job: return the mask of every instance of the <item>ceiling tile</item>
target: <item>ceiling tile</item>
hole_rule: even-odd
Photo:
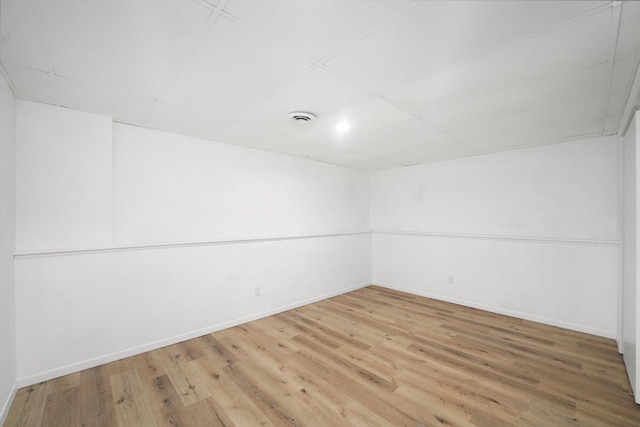
[[[62,106],[78,110],[111,117],[114,121],[131,124],[140,124],[152,113],[156,101],[136,95],[120,87],[97,83],[95,81],[87,82],[57,76],[55,80],[55,84],[57,96],[57,103]]]
[[[213,117],[225,117],[232,118],[249,109],[252,105],[274,93],[281,87],[310,67],[311,63],[295,55],[278,45],[227,19],[221,17],[215,24],[186,66],[178,80],[163,100],[178,107],[191,111],[207,112]]]
[[[249,126],[245,123],[240,121],[232,121],[221,127],[217,133],[217,140],[222,142],[286,154],[303,157],[307,151],[320,147],[321,143],[308,139],[304,139],[297,137],[294,132],[288,134],[268,131],[264,131],[259,127]],[[290,126],[296,126],[292,122]]]
[[[365,133],[384,128],[392,125],[412,118],[413,117],[382,100],[377,98],[375,99],[324,117],[317,121],[317,125],[309,135],[312,139],[326,143],[346,144],[350,139],[356,135]],[[345,122],[349,124],[350,128],[347,132],[341,133],[336,130],[336,125],[341,122]]]
[[[383,93],[404,84],[546,28],[602,5],[605,2],[548,2],[526,1],[518,2],[484,1],[456,1],[452,2],[425,2],[385,27],[366,37],[330,60],[326,65],[353,80],[361,82],[364,87],[378,93]]]
[[[601,135],[600,122],[604,99],[597,98],[570,105],[551,106],[536,111],[524,112],[504,117],[503,122],[499,127],[493,127],[489,124],[483,125],[479,123],[470,126],[466,129],[460,129],[452,132],[456,138],[466,145],[481,151],[494,151],[511,147],[549,143],[559,140],[579,139],[589,135]]]
[[[444,146],[457,143],[456,141],[444,135],[440,129],[436,128],[433,124],[418,118],[414,118],[370,132],[354,136],[345,143],[353,150],[365,150],[379,156],[387,154],[391,151],[396,151],[409,148],[421,147],[438,149]]]
[[[612,115],[608,115],[605,120],[602,132],[603,136],[617,134],[620,123],[620,114],[614,114]]]
[[[640,58],[640,2],[550,1],[492,1],[434,2],[394,0],[233,0],[219,4],[217,0],[109,1],[64,0],[0,0],[0,57],[18,97],[113,117],[117,121],[175,133],[371,170],[610,134],[617,129]],[[293,110],[311,111],[319,118],[306,126],[298,126],[286,117]],[[611,37],[619,10],[620,20],[613,73],[609,67]],[[339,135],[334,126],[340,121],[348,121],[352,129]]]
[[[586,124],[582,127],[576,126],[569,128],[557,126],[544,129],[534,129],[521,132],[516,134],[512,133],[501,133],[489,138],[478,139],[471,145],[480,153],[487,153],[532,147],[537,146],[593,138],[601,136],[600,130],[594,130],[590,124]]]
[[[640,50],[636,55],[627,57],[615,62],[611,85],[611,94],[622,94],[626,95],[628,94],[634,79],[636,71],[640,62]]]
[[[352,155],[346,155],[341,158],[339,163],[337,162],[328,162],[352,168],[369,171],[380,170],[401,166],[402,165],[392,161],[386,160],[373,159],[369,157],[356,154]]]
[[[609,10],[605,9],[554,29],[512,44],[486,55],[405,86],[388,94],[384,98],[398,107],[417,115],[422,115],[458,104],[528,84],[590,67],[607,61],[609,46]]]
[[[0,4],[0,59],[6,64],[11,64],[38,69],[44,71],[49,71],[46,53],[43,49],[34,12],[31,1],[21,0],[3,0]]]
[[[151,98],[158,98],[167,85],[171,82],[194,41],[199,30],[212,12],[194,2],[182,0],[150,1],[92,1],[69,0],[35,2],[47,43],[50,47],[55,73],[64,77],[117,85],[135,94]]]
[[[15,89],[17,97],[21,99],[49,104],[55,104],[54,78],[47,72],[17,66],[5,65],[4,67]]]
[[[268,151],[272,151],[285,154],[302,157],[307,157],[308,152],[317,148],[320,147],[320,144],[305,140],[300,139],[289,135],[276,135],[265,140],[260,145],[256,145],[255,148],[263,149]]]
[[[295,111],[309,112],[321,118],[360,102],[372,97],[368,93],[344,81],[321,68],[317,68],[279,91],[269,98],[237,119],[243,126],[255,128],[265,132],[286,133],[294,133],[300,128],[287,117],[289,113]]]
[[[181,134],[188,136],[212,140],[219,140],[219,133],[230,121],[227,119],[213,116],[208,112],[186,110],[163,102],[157,102],[148,118],[142,121],[141,125],[145,127]]]
[[[506,118],[525,114],[558,106],[578,106],[582,103],[596,98],[602,103],[607,90],[609,72],[607,63],[588,70],[505,92],[456,106],[423,116],[424,120],[439,129],[446,130],[468,128],[477,124],[484,127],[499,129],[506,125]]]
[[[399,163],[403,166],[409,166],[423,163],[447,160],[454,158],[466,157],[479,154],[475,149],[461,144],[451,145],[439,149],[427,148],[417,148],[403,150],[399,150],[386,156],[385,159],[389,161],[393,161]]]
[[[275,2],[269,2],[262,0],[241,0],[232,2],[226,6],[225,11],[277,40],[300,54],[317,60],[321,60],[395,13],[401,10],[412,2],[391,0],[384,1],[354,0],[347,1],[341,0],[290,0]]]
[[[640,47],[640,2],[634,1],[625,1],[617,4],[621,7],[620,26],[618,33],[618,43],[616,49],[616,59],[622,59],[628,56],[638,54]]]
[[[452,107],[424,117],[425,121],[440,129],[444,129],[459,142],[479,151],[493,151],[534,144],[542,144],[559,140],[576,139],[601,132],[603,108],[606,101],[608,78],[608,65],[604,64],[583,72],[570,75]]]
[[[607,121],[605,127],[607,131],[617,131],[618,125],[624,111],[631,87],[640,62],[640,52],[634,56],[630,56],[615,62],[611,84],[607,109]]]
[[[399,166],[401,164],[385,160],[376,159],[364,154],[351,152],[340,147],[326,145],[309,151],[305,154],[307,158],[334,164],[365,170],[373,170]]]

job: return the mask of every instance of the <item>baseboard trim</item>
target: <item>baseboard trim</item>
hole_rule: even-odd
[[[24,387],[94,367],[128,357],[174,344],[246,323],[320,301],[371,285],[371,281],[307,299],[239,318],[171,337],[90,359],[74,363],[50,370],[18,379],[16,383],[19,389]]]
[[[465,306],[479,309],[495,313],[558,327],[616,340],[616,333],[613,331],[608,331],[563,321],[502,308],[498,307],[485,305],[462,299],[448,297],[443,295],[427,292],[414,290],[397,286],[382,282],[376,281],[372,281],[374,285],[407,293],[426,297]]]
[[[15,381],[9,394],[5,402],[4,401],[2,407],[0,410],[0,426],[4,425],[5,422],[8,416],[9,411],[13,402],[17,392],[20,387],[19,386],[18,381]]]

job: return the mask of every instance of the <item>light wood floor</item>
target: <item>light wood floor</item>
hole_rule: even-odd
[[[633,402],[622,359],[610,340],[372,286],[291,311],[29,387],[18,391],[5,426],[173,426],[256,426],[260,425],[329,426],[387,426],[468,425],[497,427],[504,425],[539,426],[640,426],[640,407]]]

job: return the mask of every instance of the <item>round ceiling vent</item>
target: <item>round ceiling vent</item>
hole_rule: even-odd
[[[293,121],[297,123],[307,123],[312,121],[316,119],[316,117],[314,114],[307,112],[296,111],[294,112],[289,113],[288,117]]]

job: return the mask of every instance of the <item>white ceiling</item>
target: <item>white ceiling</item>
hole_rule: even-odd
[[[0,56],[3,71],[18,98],[63,106],[113,117],[115,121],[359,168],[373,170],[617,133],[640,60],[640,2],[578,1],[540,1],[256,0],[1,0],[1,33]],[[307,126],[290,122],[286,115],[293,110],[310,111],[319,119]],[[350,122],[351,130],[341,135],[334,128],[341,119]]]

